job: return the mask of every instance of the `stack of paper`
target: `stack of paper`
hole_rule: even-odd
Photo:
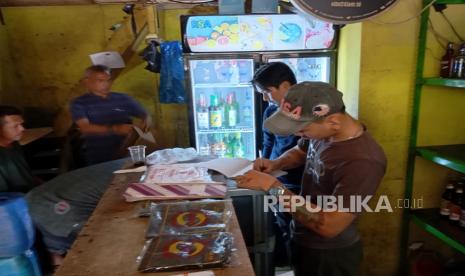
[[[244,174],[253,169],[253,161],[243,158],[220,158],[214,159],[209,161],[196,164],[196,166],[210,169],[218,172],[224,175],[229,178],[233,178]],[[274,177],[279,177],[288,173],[284,171],[278,170],[271,173]]]

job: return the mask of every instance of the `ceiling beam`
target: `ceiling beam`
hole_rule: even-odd
[[[33,6],[54,6],[77,5],[88,5],[97,3],[100,4],[120,3],[137,2],[137,0],[0,0],[0,7],[10,7]]]
[[[90,0],[0,0],[0,7],[31,6],[47,6],[68,5],[85,5],[94,4],[94,1]]]

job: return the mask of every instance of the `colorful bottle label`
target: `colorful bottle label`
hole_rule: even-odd
[[[237,111],[234,109],[229,109],[228,116],[228,121],[229,127],[235,127],[237,124]]]
[[[199,128],[208,129],[209,127],[209,116],[208,112],[198,112],[198,126]]]
[[[210,112],[210,123],[211,127],[216,128],[218,128],[222,126],[222,114],[221,110],[215,110]]]
[[[450,201],[446,200],[444,200],[441,202],[440,211],[440,215],[447,216],[451,215],[450,214]]]

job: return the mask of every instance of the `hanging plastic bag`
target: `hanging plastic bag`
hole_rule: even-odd
[[[160,103],[185,103],[186,101],[184,85],[184,75],[181,43],[178,41],[172,41],[168,42],[163,42],[160,47],[161,49],[161,65],[160,86],[159,91]]]
[[[147,61],[147,66],[144,68],[147,70],[156,73],[160,73],[161,61],[161,55],[157,47],[160,45],[159,43],[154,40],[151,40],[149,44],[143,51],[140,55],[141,55],[144,60]]]

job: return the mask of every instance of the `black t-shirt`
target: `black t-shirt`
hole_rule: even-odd
[[[307,153],[307,160],[302,181],[301,196],[311,196],[312,203],[318,196],[325,195],[342,196],[344,207],[350,207],[350,196],[357,195],[363,196],[374,195],[385,173],[386,167],[386,157],[382,149],[368,133],[364,132],[361,136],[349,140],[331,143],[324,140],[315,140],[301,139],[298,144],[299,148]],[[359,240],[359,235],[356,228],[357,218],[346,229],[337,236],[331,239],[323,237],[295,221],[293,226],[293,238],[298,242],[306,247],[324,249],[339,248],[349,246]]]
[[[12,147],[6,148],[0,146],[0,192],[20,192],[25,193],[35,187],[33,177],[31,171],[22,154],[20,146],[18,143],[14,143]]]

